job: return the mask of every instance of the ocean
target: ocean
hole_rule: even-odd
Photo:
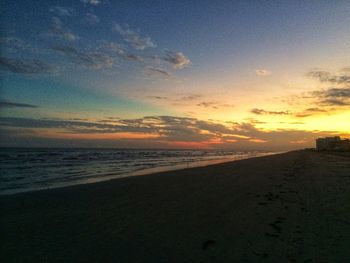
[[[156,172],[203,166],[211,164],[265,155],[272,154],[271,152],[242,152],[222,150],[143,150],[97,149],[54,149],[2,148],[0,151],[0,194],[4,195],[44,189],[62,187],[72,185],[90,183],[118,178],[148,174]]]

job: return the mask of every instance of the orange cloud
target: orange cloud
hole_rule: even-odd
[[[160,136],[156,134],[138,133],[125,132],[117,133],[98,133],[80,134],[64,133],[55,131],[43,130],[38,133],[39,136],[51,138],[72,139],[102,139],[106,140],[111,139],[150,139],[159,138]]]
[[[258,143],[266,143],[267,141],[266,140],[258,139],[251,139],[248,141]]]

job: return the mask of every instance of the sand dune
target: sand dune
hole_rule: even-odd
[[[350,262],[350,157],[307,151],[296,151],[288,153],[209,166],[144,176],[126,178],[100,183],[47,190],[1,197],[1,262]]]

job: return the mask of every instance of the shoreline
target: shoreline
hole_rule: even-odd
[[[304,150],[253,158],[196,168],[192,168],[148,175],[122,178],[103,182],[1,196],[0,201],[3,215],[1,219],[3,244],[0,255],[1,262],[192,262],[301,262],[345,262],[349,259],[350,227],[350,158],[341,156]]]
[[[57,183],[56,185],[50,186],[36,187],[25,189],[9,189],[0,191],[0,197],[5,196],[23,193],[27,193],[32,192],[46,190],[61,188],[86,184],[91,184],[103,182],[108,182],[108,181],[137,176],[145,176],[164,172],[168,172],[181,170],[202,167],[224,163],[259,157],[266,156],[283,153],[284,152],[271,152],[261,153],[257,152],[254,156],[250,156],[248,157],[239,155],[234,157],[229,157],[189,162],[185,162],[181,164],[169,165],[148,168],[144,169],[136,170],[132,172],[128,172],[123,174],[114,174],[86,179],[75,181],[63,183]]]

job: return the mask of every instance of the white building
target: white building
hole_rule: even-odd
[[[316,139],[316,150],[321,151],[350,151],[350,141],[349,139],[345,139],[343,140],[338,136],[334,136],[336,137],[330,137],[320,138]]]

